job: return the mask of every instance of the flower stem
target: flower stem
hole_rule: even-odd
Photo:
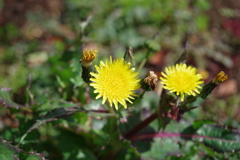
[[[109,118],[108,119],[108,124],[109,122],[108,127],[109,125],[108,132],[110,133],[114,132],[114,131],[116,128],[117,121],[116,117],[111,117]],[[113,106],[112,108],[107,100],[107,104],[106,102],[108,109],[109,113],[114,114],[115,114],[115,112],[113,108]]]
[[[141,62],[138,68],[138,72],[140,72],[142,68],[143,68],[149,57],[150,53],[150,51],[148,49],[146,56],[145,57]]]
[[[109,113],[115,114],[115,112],[113,108],[113,106],[112,108],[107,100],[107,104],[106,102],[108,109]]]
[[[144,128],[154,120],[158,117],[156,112],[153,113],[153,114],[143,121],[138,124],[133,128],[126,133],[124,135],[125,138],[128,139],[129,139],[135,134]]]
[[[163,112],[165,112],[164,110],[165,106],[164,108],[166,101],[165,103],[166,99],[166,90],[163,90],[162,95],[161,93],[161,97],[159,101],[159,106],[156,112],[152,113],[148,118],[143,121],[139,123],[133,128],[123,135],[127,139],[129,139],[138,132],[147,126],[153,121],[159,117],[161,117],[162,122],[163,124],[163,128],[165,124],[166,123],[164,117],[162,117],[162,114],[166,114]],[[159,107],[162,106],[161,108]],[[160,130],[160,125],[159,128]]]

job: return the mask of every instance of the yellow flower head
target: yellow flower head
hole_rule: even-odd
[[[173,66],[167,67],[165,70],[166,73],[160,73],[164,76],[159,79],[161,79],[161,83],[165,85],[162,87],[171,91],[169,92],[176,92],[176,94],[181,96],[181,100],[184,101],[184,94],[187,93],[185,94],[196,96],[196,93],[199,93],[198,89],[201,88],[203,88],[199,85],[203,83],[203,81],[201,81],[202,77],[200,74],[197,74],[197,69],[193,67],[189,66],[188,66],[185,64],[180,63]]]
[[[96,55],[96,53],[99,51],[95,50],[90,49],[92,50],[85,49],[85,51],[83,51],[83,55],[81,60],[79,61],[81,62],[83,66],[87,67],[91,65],[93,60],[95,59]]]
[[[138,82],[141,80],[137,78],[138,73],[134,72],[134,68],[130,68],[131,64],[126,62],[123,58],[121,60],[120,58],[113,61],[111,56],[110,61],[106,60],[106,62],[101,61],[99,66],[95,66],[97,73],[93,73],[93,72],[90,73],[94,78],[89,79],[94,83],[89,84],[95,88],[95,89],[94,93],[98,93],[96,99],[103,97],[102,104],[104,104],[107,99],[112,107],[112,103],[114,103],[116,109],[118,109],[118,103],[122,104],[125,108],[127,108],[126,101],[132,103],[130,99],[135,99],[131,96],[136,96],[138,95],[134,94],[134,90],[138,89],[140,86]]]

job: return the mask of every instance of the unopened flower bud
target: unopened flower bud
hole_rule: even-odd
[[[210,82],[204,86],[201,92],[200,97],[205,98],[203,99],[207,98],[208,95],[211,94],[212,90],[218,85],[222,82],[223,82],[228,79],[228,76],[222,71],[219,73],[218,73],[216,77]]]
[[[99,51],[95,50],[90,49],[92,50],[85,49],[85,51],[83,51],[83,55],[81,61],[80,59],[80,64],[81,62],[82,66],[87,67],[91,65],[93,60],[94,60],[97,55],[95,54]]]
[[[83,55],[81,60],[80,61],[81,65],[82,63],[82,77],[85,82],[88,83],[90,82],[90,78],[92,77],[90,74],[90,72],[94,72],[94,69],[92,65],[92,61],[94,60],[97,55],[95,54],[99,51],[95,50],[90,49],[92,50],[85,49],[87,50],[83,51]]]
[[[218,84],[222,82],[223,82],[228,79],[228,77],[222,70],[221,72],[217,74],[217,75],[212,81],[213,83]]]

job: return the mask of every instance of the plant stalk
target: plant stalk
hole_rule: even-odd
[[[125,138],[128,139],[129,139],[138,132],[150,124],[153,120],[157,119],[157,117],[158,117],[156,112],[153,113],[153,114],[143,121],[138,124],[133,128],[126,133],[124,135]]]

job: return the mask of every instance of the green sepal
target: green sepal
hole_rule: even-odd
[[[205,99],[209,96],[207,95],[210,95],[213,90],[217,85],[218,84],[216,84],[211,81],[212,82],[207,83],[209,84],[204,85],[202,90],[201,91],[200,95],[199,96],[204,99]]]
[[[91,76],[90,72],[95,72],[95,70],[93,66],[91,65],[87,67],[83,66],[82,67],[82,78],[86,83],[90,83],[91,82],[90,79],[91,78],[93,77]]]

